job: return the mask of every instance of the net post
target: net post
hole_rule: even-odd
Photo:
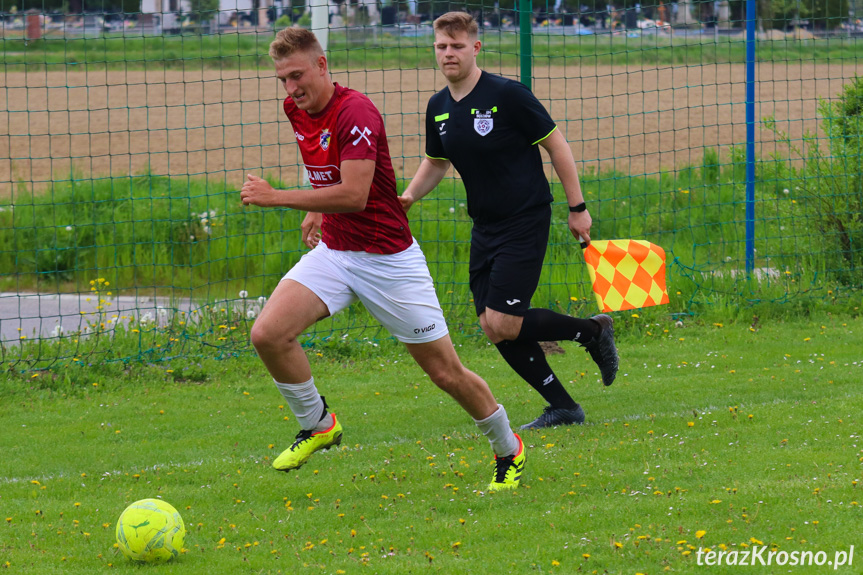
[[[311,9],[311,29],[317,38],[326,54],[328,50],[329,16],[327,0],[311,0],[309,5]]]
[[[757,16],[756,9],[756,0],[747,0],[746,5],[746,126],[746,200],[745,231],[746,241],[745,248],[746,270],[748,276],[754,271],[754,218],[755,156],[755,63],[756,29]]]

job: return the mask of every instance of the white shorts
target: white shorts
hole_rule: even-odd
[[[394,254],[375,254],[363,252],[331,250],[322,242],[309,252],[303,255],[300,260],[283,278],[293,280],[308,288],[321,299],[332,316],[359,300],[366,308],[395,338],[404,343],[424,343],[434,341],[446,335],[448,331],[423,252],[414,238],[413,244],[404,251]]]

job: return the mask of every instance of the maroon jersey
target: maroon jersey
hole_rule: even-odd
[[[360,251],[383,254],[398,253],[410,246],[413,241],[406,215],[398,199],[394,172],[389,151],[383,118],[372,102],[360,92],[335,84],[335,93],[325,108],[320,113],[310,114],[297,108],[290,97],[285,98],[284,109],[294,130],[311,185],[316,189],[341,183],[340,163],[345,160],[369,159],[375,161],[375,171],[366,207],[362,212],[323,214],[322,240],[331,249],[345,251]]]

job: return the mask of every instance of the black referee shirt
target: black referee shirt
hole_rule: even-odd
[[[449,160],[461,176],[466,188],[468,213],[476,224],[494,223],[551,202],[553,198],[542,165],[542,160],[537,144],[550,135],[556,125],[546,110],[529,89],[519,82],[484,72],[478,83],[466,97],[457,102],[452,98],[448,87],[435,94],[429,101],[426,118],[426,155],[432,158]]]

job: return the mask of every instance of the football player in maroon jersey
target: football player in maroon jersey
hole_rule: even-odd
[[[412,234],[398,195],[382,115],[365,95],[332,82],[326,57],[313,32],[300,28],[289,28],[279,32],[269,48],[277,76],[285,90],[284,111],[291,122],[312,188],[278,190],[259,177],[249,174],[240,194],[244,204],[266,207],[285,207],[308,212],[301,226],[302,239],[311,250],[282,278],[251,329],[251,341],[301,426],[294,443],[273,462],[276,469],[287,471],[301,467],[315,451],[340,444],[343,428],[317,390],[308,359],[297,339],[315,321],[333,315],[358,300],[400,341],[435,384],[453,397],[472,417],[483,434],[488,437],[495,455],[495,471],[489,490],[511,489],[518,485],[525,459],[522,441],[511,429],[505,409],[497,403],[485,381],[462,365],[451,340],[424,256]]]

